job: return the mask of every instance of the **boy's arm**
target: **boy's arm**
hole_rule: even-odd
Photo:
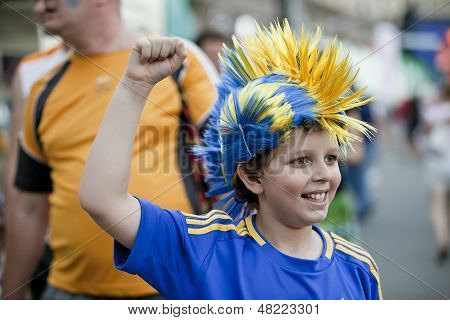
[[[81,205],[101,227],[127,248],[132,248],[140,222],[140,203],[127,192],[132,152],[137,126],[148,96],[154,85],[178,69],[187,55],[183,42],[176,38],[160,38],[142,38],[137,41],[130,55],[129,63],[112,99],[96,137],[83,174],[80,189],[80,197]]]

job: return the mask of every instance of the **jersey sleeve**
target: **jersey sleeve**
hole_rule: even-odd
[[[382,291],[381,286],[379,282],[379,279],[377,279],[373,276],[371,276],[370,287],[369,291],[370,293],[370,297],[369,295],[368,300],[381,300],[383,299],[382,295]]]
[[[187,105],[192,121],[199,126],[201,126],[209,116],[210,110],[215,101],[216,97],[215,85],[218,79],[217,72],[208,57],[193,43],[186,41],[187,46],[189,53],[185,63],[185,67],[182,71],[179,79],[184,101]]]
[[[24,121],[22,127],[22,131],[19,138],[19,148],[18,165],[15,180],[15,186],[21,190],[32,192],[48,192],[52,191],[52,184],[50,175],[51,169],[47,164],[43,153],[36,137],[35,122],[36,102],[38,99],[39,93],[45,84],[44,78],[36,82],[33,86],[25,104],[25,108]]]
[[[28,154],[22,146],[23,145],[19,145],[19,150],[17,170],[15,178],[15,186],[19,189],[23,191],[32,192],[38,192],[47,193],[52,191],[53,187],[51,177],[50,175],[51,171],[50,167],[43,163],[38,161]]]
[[[362,299],[369,300],[383,300],[378,267],[374,262],[367,263],[363,261],[359,260],[353,260],[358,266],[355,270],[358,275],[358,282],[361,283],[363,296]]]
[[[161,293],[165,298],[177,298],[194,289],[192,278],[192,260],[189,256],[190,252],[187,243],[187,230],[184,217],[179,211],[165,210],[152,203],[138,198],[141,208],[141,220],[134,244],[131,250],[128,249],[115,240],[114,245],[114,263],[118,269],[133,274],[137,274]]]

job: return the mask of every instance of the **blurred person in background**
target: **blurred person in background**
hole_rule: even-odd
[[[424,158],[427,170],[427,175],[429,190],[429,210],[430,218],[437,244],[437,263],[442,264],[448,260],[449,232],[449,216],[450,212],[449,203],[450,179],[450,149],[449,145],[450,131],[450,85],[448,84],[442,88],[440,101],[424,107],[423,111],[421,114],[426,135],[426,146],[424,152]]]
[[[158,297],[157,292],[139,278],[115,270],[111,259],[113,239],[102,231],[79,206],[78,189],[82,169],[104,112],[126,65],[132,44],[141,35],[124,27],[120,15],[119,0],[56,0],[36,2],[43,26],[48,32],[59,35],[74,52],[63,62],[46,74],[34,84],[27,99],[15,185],[19,190],[15,200],[14,217],[7,225],[7,250],[5,270],[2,280],[2,298],[15,299],[26,298],[26,286],[40,257],[48,223],[51,236],[51,245],[54,255],[44,299],[146,298]],[[130,189],[164,206],[192,211],[191,192],[181,174],[177,161],[178,135],[182,105],[181,95],[189,108],[192,121],[199,127],[204,123],[215,98],[214,83],[217,74],[206,56],[194,45],[187,42],[188,60],[178,71],[179,78],[166,78],[155,89],[155,94],[149,97],[148,107],[140,124],[139,137],[136,141],[130,185]],[[159,155],[156,162],[149,163],[145,157],[146,152]]]
[[[4,218],[5,220],[3,199],[2,199],[0,207],[0,280],[1,278],[3,273],[3,269],[4,261],[3,263],[4,258],[4,254],[3,253],[5,245],[5,225]],[[1,285],[0,287],[0,295],[1,293]]]
[[[18,152],[18,138],[21,125],[23,121],[24,106],[32,86],[37,80],[62,63],[67,58],[68,50],[63,44],[59,44],[48,49],[32,53],[24,57],[20,62],[15,72],[11,86],[11,117],[9,143],[9,148],[6,155],[4,179],[4,185],[5,201],[4,206],[5,224],[14,225],[14,207],[17,200],[17,190],[14,185],[14,179],[17,168]],[[31,293],[27,291],[26,296],[31,296],[35,299],[39,299],[46,285],[46,279],[52,256],[49,246],[45,244],[44,252],[30,284]],[[45,0],[38,0],[34,2],[33,11],[40,21],[44,21],[45,7]],[[58,29],[53,31],[58,34]],[[41,254],[40,251],[36,254]]]
[[[407,140],[413,154],[417,154],[417,146],[416,137],[420,128],[420,119],[419,112],[421,103],[419,97],[413,96],[409,102],[410,105],[409,108],[406,119],[406,124]]]
[[[410,150],[411,154],[416,157],[420,155],[419,147],[421,134],[420,130],[422,126],[421,123],[420,110],[421,102],[419,96],[413,96],[409,98],[402,102],[394,112],[396,119],[404,126],[406,135],[406,141]]]
[[[349,158],[346,167],[347,172],[346,175],[349,186],[354,196],[354,200],[356,208],[357,216],[361,222],[368,217],[372,211],[373,201],[372,192],[370,187],[368,184],[368,173],[375,159],[376,145],[375,136],[370,139],[367,137],[361,137],[362,141],[357,147],[355,155],[349,152]],[[374,118],[371,112],[372,102],[366,105],[352,111],[351,116],[375,126]]]
[[[205,31],[201,33],[196,42],[198,46],[202,49],[213,63],[217,71],[220,72],[219,55],[222,49],[223,45],[227,43],[228,39],[222,34],[218,32],[212,31]]]

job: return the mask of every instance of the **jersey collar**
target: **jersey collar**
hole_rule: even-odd
[[[330,265],[333,259],[334,243],[328,232],[314,225],[312,226],[314,231],[316,231],[321,237],[323,244],[323,249],[319,258],[315,260],[300,259],[286,255],[270,244],[257,229],[255,222],[256,215],[252,215],[245,218],[245,223],[250,236],[263,250],[272,260],[288,268],[308,272],[317,272],[322,270]]]

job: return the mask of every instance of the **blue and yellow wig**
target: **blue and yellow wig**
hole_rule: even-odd
[[[345,111],[368,103],[371,99],[362,98],[363,89],[355,92],[350,90],[357,74],[350,62],[349,56],[340,57],[341,46],[335,39],[319,50],[320,31],[319,27],[314,35],[307,34],[303,27],[299,38],[291,29],[286,19],[283,24],[276,22],[267,29],[258,26],[255,34],[240,42],[233,37],[233,49],[224,47],[220,60],[222,68],[221,80],[217,88],[218,96],[209,122],[204,134],[204,146],[196,146],[193,151],[202,160],[205,170],[206,180],[210,188],[206,196],[219,196],[221,200],[217,203],[217,207],[224,210],[234,218],[246,217],[251,210],[246,204],[235,201],[236,190],[233,181],[238,164],[248,162],[263,150],[275,148],[299,126],[306,120],[317,122],[343,149],[359,138],[347,130],[352,128],[368,136],[375,130],[372,126],[359,120],[346,116]]]

